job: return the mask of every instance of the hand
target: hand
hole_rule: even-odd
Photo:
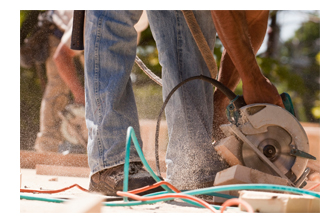
[[[253,81],[243,82],[243,95],[244,99],[247,104],[260,103],[267,103],[277,105],[283,108],[284,108],[284,106],[281,97],[278,92],[276,88],[266,77],[262,76],[258,79],[260,80]]]

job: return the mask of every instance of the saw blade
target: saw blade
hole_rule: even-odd
[[[286,174],[291,168],[294,164],[295,160],[295,157],[290,155],[292,138],[288,132],[282,128],[277,126],[270,126],[267,128],[268,132],[252,135],[247,135],[246,137],[276,166],[277,166],[282,173]],[[242,149],[242,153],[244,164],[249,167],[270,174],[278,176],[274,172],[266,163],[262,161],[256,153],[250,148],[248,144],[243,143]]]

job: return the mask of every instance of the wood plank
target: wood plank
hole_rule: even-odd
[[[101,213],[102,203],[104,200],[104,196],[100,194],[94,193],[85,193],[79,195],[75,198],[68,201],[64,203],[55,210],[58,213]]]
[[[214,144],[214,148],[217,152],[230,166],[239,165],[243,165],[241,156],[240,143],[236,138],[236,137],[232,135],[222,139]]]
[[[48,165],[36,164],[36,174],[43,175],[63,176],[74,177],[89,177],[90,173],[90,169],[87,167],[80,167],[66,166]]]
[[[301,195],[285,194],[265,192],[251,191],[240,191],[240,200],[246,201],[251,205],[255,212],[264,213],[320,213],[320,199],[312,196],[306,195]],[[240,204],[240,210],[245,211],[246,209]]]
[[[51,165],[65,166],[84,167],[88,167],[88,158],[86,154],[69,154],[65,155],[57,153],[41,153],[32,151],[20,150],[20,168],[25,168],[34,169],[36,168],[36,164]]]
[[[70,154],[64,155],[55,153],[51,153],[49,154],[30,151],[22,150],[20,150],[20,168],[32,169],[36,169],[36,165],[51,165],[55,166],[78,167],[84,167],[88,168],[88,158],[86,154]],[[162,177],[166,177],[166,167],[165,162],[164,160],[160,160],[160,168]],[[155,161],[154,159],[147,159],[147,161],[152,169],[156,172],[156,168]]]
[[[215,178],[214,185],[215,186],[234,184],[246,184],[257,183],[268,184],[287,185],[287,183],[286,179],[268,174],[251,168],[239,165],[235,165],[227,169],[218,172]]]

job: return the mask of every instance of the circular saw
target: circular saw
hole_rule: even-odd
[[[183,81],[173,88],[166,98],[162,107],[157,121],[155,143],[155,152],[157,172],[160,176],[158,149],[159,125],[162,113],[171,96],[179,87],[188,82],[196,79],[200,79],[210,83],[216,87],[231,101],[227,107],[226,114],[230,124],[221,125],[220,128],[226,136],[235,136],[242,148],[232,148],[234,149],[236,160],[239,159],[237,163],[241,163],[250,168],[258,170],[261,172],[278,176],[286,180],[288,185],[303,188],[306,184],[306,178],[310,171],[307,167],[307,163],[309,159],[317,159],[309,153],[309,144],[307,136],[304,129],[296,118],[292,102],[289,94],[285,93],[280,94],[285,108],[267,103],[259,103],[247,105],[244,100],[243,96],[236,95],[232,91],[217,80],[202,75],[191,77]],[[237,149],[241,150],[240,157]]]
[[[261,103],[256,104],[246,105],[237,109],[231,103],[227,109],[227,115],[231,124],[221,126],[221,128],[226,135],[235,135],[238,140],[242,142],[241,150],[242,160],[245,166],[270,174],[281,177],[287,180],[288,185],[296,187],[304,187],[306,177],[310,171],[307,167],[308,159],[316,159],[309,153],[309,144],[307,136],[304,129],[294,115],[292,111],[271,104]]]

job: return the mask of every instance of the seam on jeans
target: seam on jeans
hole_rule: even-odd
[[[94,84],[95,100],[97,105],[98,117],[98,122],[100,125],[101,119],[101,104],[99,92],[99,77],[100,73],[99,62],[100,61],[99,54],[100,41],[101,37],[101,32],[102,16],[100,16],[98,20],[97,30],[96,35],[95,43],[94,56],[94,72],[95,70],[94,79]]]
[[[177,22],[177,42],[178,54],[177,52],[178,60],[178,67],[179,71],[178,73],[179,77],[179,81],[181,82],[183,81],[182,79],[183,73],[182,75],[183,69],[183,63],[182,59],[183,49],[182,47],[183,43],[183,37],[182,33],[183,27],[184,18],[181,11],[175,11]],[[185,100],[186,95],[188,95],[186,91],[186,85],[182,86],[181,85],[182,104],[184,105],[183,108],[184,116],[186,117],[187,121],[186,126],[188,134],[188,138],[191,134],[192,135],[191,131],[189,127],[190,119],[187,107],[188,107],[188,103],[186,103],[186,98]]]
[[[103,152],[100,131],[100,126],[102,118],[101,111],[101,102],[99,92],[99,79],[100,73],[99,62],[100,60],[99,55],[99,51],[101,36],[101,30],[102,22],[104,15],[99,17],[97,27],[96,37],[95,41],[94,58],[94,71],[95,69],[94,82],[95,99],[97,106],[98,121],[97,136],[97,143],[99,155],[99,157],[103,157]],[[103,160],[102,159],[102,164],[104,164]]]

